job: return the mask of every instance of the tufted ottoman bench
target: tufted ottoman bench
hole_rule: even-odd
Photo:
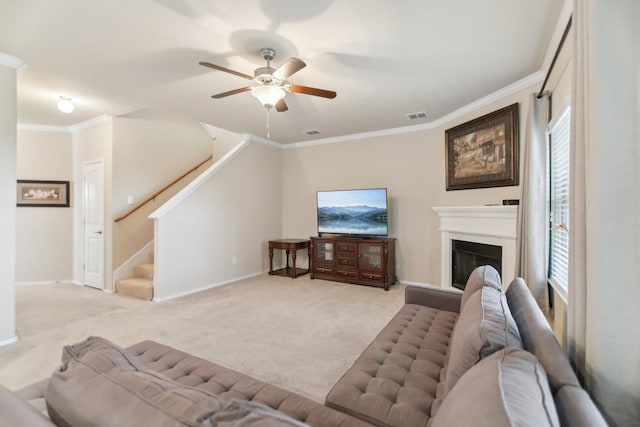
[[[460,295],[435,289],[408,287],[403,307],[379,334],[347,372],[332,389],[326,399],[326,405],[380,426],[426,426],[439,404],[443,390],[443,380],[448,357],[449,345],[455,324],[458,318]]]

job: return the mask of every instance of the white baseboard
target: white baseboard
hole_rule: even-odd
[[[402,280],[398,280],[398,283],[405,285],[417,286],[422,287],[438,287],[440,286],[436,286],[429,283],[419,282],[406,281]]]
[[[18,337],[16,336],[15,336],[1,340],[0,341],[0,347],[12,344],[17,342],[18,341]]]
[[[161,298],[154,297],[152,301],[155,302],[163,302],[177,298],[189,295],[231,283],[250,278],[258,276],[266,272],[262,271],[260,272],[240,277],[237,277],[195,289]]]
[[[64,279],[66,280],[59,280],[37,281],[30,281],[16,282],[16,286],[23,286],[44,285],[52,285],[70,283],[75,284],[74,280],[68,279]]]

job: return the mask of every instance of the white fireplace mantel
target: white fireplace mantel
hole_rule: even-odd
[[[472,206],[436,207],[432,208],[440,217],[441,247],[441,287],[451,289],[452,265],[452,253],[451,244],[452,240],[459,240],[494,245],[502,247],[502,281],[504,286],[511,282],[515,276],[516,231],[517,215],[517,206],[501,206]]]

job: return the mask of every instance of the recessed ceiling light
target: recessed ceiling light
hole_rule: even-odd
[[[60,96],[58,102],[57,101],[57,106],[60,111],[65,113],[69,113],[73,112],[74,108],[74,106],[71,101],[71,99],[66,97]]]
[[[304,134],[311,135],[316,135],[320,133],[320,131],[315,129],[310,129],[312,130],[307,130],[303,131]]]

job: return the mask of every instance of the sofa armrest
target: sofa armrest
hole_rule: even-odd
[[[49,380],[49,378],[45,378],[45,379],[27,386],[21,389],[16,390],[14,393],[34,406],[38,412],[45,414],[47,413],[46,403],[44,396]]]
[[[25,426],[34,427],[56,427],[53,423],[39,412],[31,405],[28,402],[1,385],[0,386],[0,426],[13,427]]]
[[[460,304],[462,295],[462,291],[444,289],[432,287],[412,285],[408,285],[405,290],[405,303],[427,306],[433,308],[458,313],[460,310]]]
[[[579,387],[567,385],[559,389],[554,399],[561,426],[572,427],[606,427],[607,423],[585,390]]]

